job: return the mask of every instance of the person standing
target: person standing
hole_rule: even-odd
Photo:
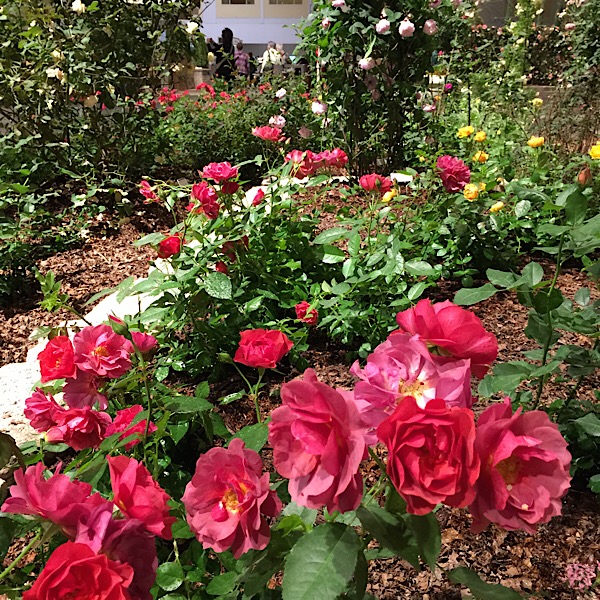
[[[280,54],[277,50],[274,41],[269,41],[267,47],[267,48],[263,55],[261,63],[261,74],[273,71],[276,66],[282,66],[282,58]]]
[[[235,68],[234,61],[233,32],[229,27],[222,30],[222,44],[215,54],[216,54],[216,76],[221,78],[228,82],[232,80],[234,68]]]
[[[249,74],[249,56],[243,49],[243,44],[241,41],[237,43],[236,50],[234,56],[234,60],[235,68],[239,75],[246,79],[248,78]]]

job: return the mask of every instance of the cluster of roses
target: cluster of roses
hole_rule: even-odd
[[[286,163],[292,163],[293,167],[293,175],[299,178],[309,177],[313,175],[320,169],[336,169],[343,168],[348,162],[348,156],[341,148],[336,148],[332,150],[327,150],[317,153],[307,150],[294,150],[288,153],[284,159]]]
[[[57,336],[51,339],[38,357],[40,365],[42,383],[60,379],[65,380],[62,390],[66,408],[58,404],[53,396],[39,388],[26,400],[24,413],[36,431],[45,433],[47,441],[55,443],[61,442],[78,451],[88,448],[97,448],[106,437],[119,433],[119,439],[135,436],[126,444],[127,449],[140,442],[140,437],[146,429],[146,421],[142,420],[132,425],[132,421],[143,410],[141,405],[136,405],[117,411],[114,421],[106,411],[109,401],[99,390],[104,380],[119,378],[132,368],[131,357],[136,351],[146,355],[157,347],[157,340],[151,335],[139,332],[131,332],[132,342],[117,333],[108,325],[86,326],[74,335],[73,341],[67,336]],[[149,422],[148,431],[156,431],[156,426]]]
[[[356,362],[351,371],[359,380],[353,391],[337,390],[320,381],[312,369],[306,371],[303,378],[282,385],[281,406],[272,411],[269,434],[276,471],[289,480],[288,490],[294,503],[310,508],[344,512],[355,510],[363,497],[363,481],[359,470],[369,448],[380,442],[387,447],[387,474],[413,514],[422,515],[431,512],[439,503],[458,508],[468,507],[474,519],[473,531],[482,531],[491,521],[507,529],[534,532],[537,524],[546,522],[561,512],[561,499],[569,488],[570,453],[557,427],[542,410],[513,414],[509,398],[486,409],[475,422],[470,385],[471,374],[481,378],[497,355],[497,342],[474,314],[448,302],[433,304],[424,299],[413,308],[396,315],[399,328],[369,356],[363,370]],[[235,439],[228,449],[212,449],[201,458],[184,498],[190,526],[201,543],[218,551],[230,548],[236,557],[251,548],[263,549],[269,541],[268,520],[278,515],[282,505],[270,489],[258,455]],[[237,360],[257,367],[254,355],[247,348],[236,353]],[[272,343],[275,356],[288,352],[284,338]],[[265,355],[258,345],[252,352]]]
[[[71,479],[58,468],[47,480],[44,476],[44,464],[39,463],[15,474],[15,484],[10,489],[10,496],[0,509],[4,512],[31,516],[55,525],[69,540],[55,549],[32,587],[23,593],[23,600],[51,600],[55,598],[104,598],[114,600],[151,600],[150,590],[154,583],[158,563],[155,541],[155,536],[168,540],[172,539],[171,527],[177,518],[169,516],[169,496],[156,482],[146,468],[136,460],[125,456],[107,457],[113,495],[112,502],[92,491],[92,485]]]

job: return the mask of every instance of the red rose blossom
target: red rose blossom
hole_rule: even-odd
[[[55,417],[56,413],[65,410],[57,404],[52,395],[46,395],[41,388],[37,388],[35,392],[30,397],[25,400],[24,416],[29,420],[32,428],[39,432],[44,432],[56,424]]]
[[[140,194],[144,196],[145,200],[145,203],[147,203],[159,201],[159,197],[154,190],[147,180],[142,180],[140,183],[140,189],[139,187]]]
[[[459,192],[464,189],[465,185],[470,182],[471,173],[467,165],[459,158],[445,155],[438,158],[436,166],[440,172],[440,176],[445,189],[449,192]]]
[[[107,427],[105,435],[109,437],[115,433],[122,432],[118,440],[122,440],[134,434],[138,434],[136,439],[129,442],[125,445],[125,450],[128,451],[140,442],[145,431],[147,420],[144,419],[132,425],[134,419],[144,408],[140,405],[133,405],[133,406],[117,411],[114,421]],[[157,426],[151,421],[148,427],[148,434],[157,431]]]
[[[302,301],[295,305],[295,310],[297,319],[309,325],[316,325],[318,321],[318,311],[314,308],[308,311],[310,304],[306,301]]]
[[[66,404],[71,408],[83,408],[87,406],[92,407],[95,405],[101,410],[105,410],[108,406],[108,401],[106,397],[98,391],[98,386],[102,383],[102,379],[90,373],[78,370],[75,378],[67,380],[63,388],[63,398]]]
[[[240,186],[238,182],[232,181],[226,181],[222,183],[221,188],[221,193],[230,195],[235,194],[238,190]]]
[[[238,176],[239,172],[237,167],[234,167],[228,162],[215,163],[213,162],[203,168],[202,176],[206,178],[211,179],[218,183],[228,180],[234,179]]]
[[[258,189],[252,201],[252,206],[257,206],[261,204],[265,197],[265,193],[263,189]]]
[[[43,351],[37,356],[40,363],[41,379],[42,383],[58,379],[71,378],[75,377],[76,371],[76,367],[74,361],[74,352],[72,343],[68,336],[57,336],[49,340]]]
[[[97,377],[118,378],[128,371],[131,367],[131,361],[130,356],[133,350],[131,342],[124,337],[114,332],[110,326],[102,324],[95,326],[88,326],[74,335],[75,363],[79,369]]]
[[[475,426],[473,413],[470,409],[446,406],[442,399],[433,399],[421,409],[413,397],[408,396],[401,400],[393,414],[382,422],[377,429],[377,436],[388,448],[387,474],[395,487],[407,503],[407,512],[424,516],[441,503],[454,507],[466,507],[475,497],[474,486],[480,471],[480,460],[474,448],[475,438]]]
[[[537,524],[547,522],[553,517],[561,514],[561,499],[567,492],[570,486],[570,468],[571,456],[567,449],[567,443],[560,433],[556,424],[552,423],[546,413],[538,410],[522,413],[520,409],[512,415],[511,400],[507,397],[504,402],[491,405],[478,418],[475,448],[481,460],[481,474],[475,488],[476,496],[469,509],[474,518],[472,528],[476,533],[484,530],[491,521],[508,530],[523,530],[534,535]]]
[[[169,236],[160,242],[158,248],[158,257],[164,259],[180,254],[183,243],[180,235],[176,235],[174,236]]]
[[[439,349],[434,357],[440,362],[444,362],[446,356],[463,359],[470,359],[473,374],[480,378],[484,376],[490,364],[496,359],[498,352],[498,345],[496,337],[492,333],[485,330],[479,318],[472,312],[447,301],[432,304],[430,300],[424,299],[418,302],[416,306],[396,314],[396,320],[402,331],[418,336],[426,343]]]
[[[202,212],[210,219],[215,219],[218,217],[221,207],[217,200],[218,200],[218,196],[216,190],[204,181],[193,186],[191,195],[193,199],[200,201],[201,205],[198,210]],[[195,206],[193,203],[188,206],[188,210],[195,210]]]
[[[113,502],[125,516],[141,521],[149,533],[167,540],[172,539],[171,526],[177,519],[170,516],[168,502],[171,498],[157,483],[143,464],[132,458],[125,456],[109,456],[107,460],[110,472],[111,483],[114,494]]]
[[[281,359],[294,345],[283,332],[276,330],[255,329],[241,332],[239,346],[234,356],[234,361],[255,368],[275,368],[277,364]]]
[[[220,552],[230,549],[236,559],[251,549],[263,550],[270,540],[270,528],[266,517],[276,518],[281,511],[282,505],[276,493],[270,489],[268,473],[263,473],[262,461],[258,453],[245,447],[244,442],[238,438],[233,438],[227,448],[214,447],[198,458],[195,472],[185,491],[182,500],[186,510],[188,524],[202,546]]]
[[[260,127],[255,127],[252,131],[252,135],[266,141],[277,142],[283,141],[284,137],[280,129],[275,127],[265,126]]]
[[[32,588],[23,593],[23,600],[55,600],[59,598],[117,600],[135,600],[129,591],[134,575],[134,569],[126,563],[110,560],[105,554],[97,554],[85,544],[70,542],[66,542],[54,550]]]
[[[308,150],[304,151],[298,150],[293,150],[284,157],[285,162],[290,162],[293,164],[292,175],[299,178],[310,177],[315,173],[318,167],[314,160],[316,156],[312,151]]]
[[[359,181],[360,186],[366,191],[371,192],[379,192],[382,196],[393,188],[393,183],[391,179],[378,174],[369,174],[361,177]]]
[[[50,428],[46,433],[47,440],[52,443],[63,442],[75,450],[80,451],[87,448],[97,448],[105,438],[107,428],[111,423],[111,417],[106,413],[94,410],[88,407],[80,409],[70,409],[58,412],[54,416],[56,425]]]

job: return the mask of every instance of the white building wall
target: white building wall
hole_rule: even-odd
[[[265,0],[256,0],[256,11],[261,15],[257,17],[221,18],[217,17],[217,7],[221,0],[207,0],[203,3],[201,16],[203,33],[217,41],[224,27],[229,27],[234,32],[234,38],[241,40],[245,47],[265,48],[268,41],[284,44],[287,51],[291,52],[299,40],[293,26],[298,23],[300,19],[281,19],[265,17]],[[312,3],[308,0],[303,0],[307,3],[306,14],[311,11]]]

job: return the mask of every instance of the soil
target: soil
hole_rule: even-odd
[[[470,518],[466,510],[442,508],[438,513],[442,529],[442,548],[439,564],[448,569],[460,566],[471,567],[489,582],[499,582],[520,592],[558,600],[584,598],[579,592],[572,591],[564,581],[565,567],[571,563],[596,563],[600,557],[600,504],[597,497],[589,492],[572,490],[564,500],[563,515],[540,527],[536,536],[518,532],[507,532],[493,526],[477,536],[469,532]],[[82,308],[89,298],[103,288],[115,286],[128,276],[145,276],[149,262],[154,256],[151,249],[134,249],[132,242],[150,231],[168,230],[169,218],[157,208],[141,206],[132,219],[115,229],[100,226],[93,231],[89,240],[79,248],[51,256],[38,265],[42,272],[52,270],[78,309]],[[369,592],[380,599],[457,600],[466,596],[459,586],[451,585],[439,569],[432,573],[427,567],[419,573],[401,559],[374,560],[370,565]],[[36,327],[56,324],[70,315],[60,313],[51,315],[36,307],[41,298],[39,292],[33,290],[15,305],[0,312],[0,365],[24,360],[27,348],[34,344],[27,338]],[[521,352],[535,346],[523,333],[528,311],[519,304],[513,293],[501,293],[473,308],[487,329],[495,333],[499,340],[499,361],[522,359]],[[346,348],[323,339],[316,333],[311,333],[310,346],[304,357],[321,380],[334,387],[352,387],[353,379],[348,370],[354,355]],[[261,405],[262,414],[267,414],[279,404],[280,383],[301,375],[296,369],[284,369],[284,373],[271,372],[267,374]],[[222,408],[225,423],[233,431],[255,421],[254,404],[246,397]],[[565,269],[558,279],[558,287],[571,299],[578,288],[589,283],[576,268]],[[211,399],[215,400],[245,387],[239,377],[233,372],[229,378],[211,386]],[[324,204],[323,227],[333,226],[340,199],[328,197]],[[599,374],[589,377],[581,390],[583,396],[593,400],[593,390],[600,388]],[[435,299],[451,298],[455,290],[450,282],[441,284]],[[565,334],[562,343],[585,343],[584,339],[574,334]],[[551,262],[542,261],[547,276],[553,272]],[[547,400],[564,390],[549,388]],[[593,299],[600,295],[591,285]],[[365,475],[374,464],[366,462]]]

